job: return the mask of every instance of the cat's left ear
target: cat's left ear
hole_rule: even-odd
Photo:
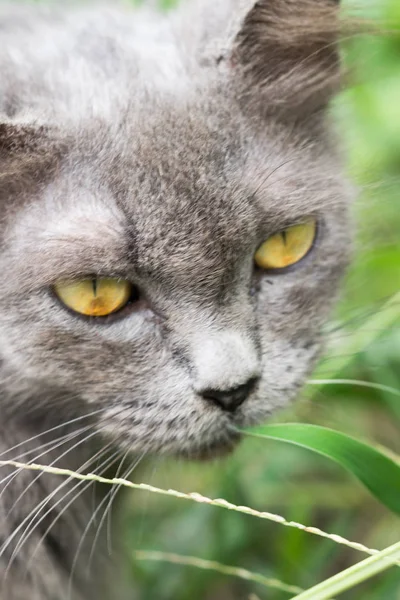
[[[341,72],[338,45],[341,23],[339,17],[339,0],[261,0],[257,2],[246,0],[250,5],[247,12],[243,15],[238,29],[234,37],[228,60],[235,76],[242,80],[242,93],[247,101],[262,103],[265,110],[291,110],[292,114],[315,111],[324,106],[340,86]]]

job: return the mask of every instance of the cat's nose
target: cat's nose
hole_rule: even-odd
[[[259,379],[255,377],[250,379],[245,383],[233,388],[225,390],[209,389],[203,390],[201,394],[203,398],[214,403],[224,410],[229,412],[233,412],[247,399],[254,389]]]

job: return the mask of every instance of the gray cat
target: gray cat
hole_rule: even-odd
[[[15,459],[101,473],[108,469],[123,475],[142,454],[171,454],[196,459],[218,456],[232,449],[240,438],[235,428],[260,422],[295,398],[321,351],[321,328],[330,311],[349,253],[349,207],[351,198],[327,118],[327,103],[340,86],[338,3],[333,0],[202,0],[184,3],[169,15],[125,6],[35,7],[0,5],[0,196],[1,200],[0,305],[0,383],[1,395],[0,460]],[[81,482],[3,467],[0,502],[0,560],[1,600],[84,600],[126,597],[110,576],[98,522],[111,501],[107,491]]]

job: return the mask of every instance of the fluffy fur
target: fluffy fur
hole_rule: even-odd
[[[339,85],[337,2],[330,0],[214,0],[207,3],[187,3],[171,15],[98,5],[65,9],[0,5],[0,193],[1,211],[0,296],[0,387],[1,393],[0,458],[20,457],[85,470],[114,464],[115,456],[165,453],[207,458],[233,447],[238,438],[232,427],[257,423],[293,399],[312,368],[321,346],[321,326],[327,318],[349,255],[349,194],[326,117],[327,102]],[[22,472],[3,481],[0,510],[0,576],[3,582],[2,600],[71,600],[117,597],[119,589],[103,585],[102,535],[93,562],[91,580],[84,569],[96,530],[84,531],[93,513],[89,488],[74,501],[77,483]],[[64,309],[51,291],[56,280],[93,275],[121,276],[137,285],[141,299],[130,310],[104,320],[81,319]],[[284,274],[259,273],[253,266],[254,251],[270,235],[311,216],[318,219],[318,238],[309,256]],[[234,389],[252,379],[257,382],[245,402],[231,413],[205,397],[205,391]],[[98,502],[104,506],[104,493],[100,489]]]

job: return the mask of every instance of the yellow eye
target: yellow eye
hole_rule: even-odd
[[[59,282],[54,286],[54,290],[59,299],[69,308],[76,312],[87,316],[98,317],[106,316],[119,310],[127,304],[130,298],[132,290],[132,286],[128,281],[110,278],[100,278],[96,278],[73,281]]]
[[[315,239],[317,227],[316,221],[311,220],[302,224],[293,226],[268,238],[258,249],[254,258],[255,262],[260,268],[267,269],[282,269],[298,262],[306,255],[311,248]]]

